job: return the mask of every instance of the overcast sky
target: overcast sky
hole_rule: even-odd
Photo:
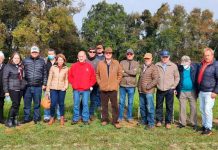
[[[123,5],[126,12],[129,14],[133,12],[137,12],[141,13],[142,12],[146,9],[150,10],[152,14],[156,12],[159,7],[160,9],[161,4],[167,2],[170,6],[171,11],[173,9],[175,5],[179,4],[184,6],[187,12],[189,12],[194,8],[201,8],[202,10],[207,9],[208,9],[213,12],[214,16],[214,19],[218,20],[218,0],[106,0],[107,3],[113,3],[117,2],[119,4]],[[97,3],[103,1],[101,0],[84,0],[82,1],[86,4],[85,5],[81,11],[81,12],[75,15],[74,17],[74,21],[79,31],[81,29],[82,25],[82,19],[87,16],[87,13],[90,9],[92,5],[97,4]]]

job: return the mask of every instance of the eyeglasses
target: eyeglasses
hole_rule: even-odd
[[[97,53],[94,51],[89,51],[89,53]]]
[[[128,55],[132,56],[134,54],[130,53],[127,53],[127,57]]]
[[[111,54],[113,53],[111,52],[105,52],[106,55]]]

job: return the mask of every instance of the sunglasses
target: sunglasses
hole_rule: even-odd
[[[130,53],[127,53],[127,56],[132,56],[134,54]]]
[[[89,53],[97,53],[94,51],[89,51]]]
[[[111,54],[113,53],[111,52],[105,52],[106,55]]]

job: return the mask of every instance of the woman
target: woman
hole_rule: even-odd
[[[5,95],[3,89],[3,80],[2,82],[3,78],[3,70],[5,65],[4,62],[4,57],[5,59],[4,54],[1,50],[0,52],[0,124],[4,124],[4,119],[3,115],[4,117],[3,113],[4,101]]]
[[[22,61],[20,54],[16,52],[14,52],[10,58],[9,62],[8,63],[5,67],[3,73],[3,87],[5,94],[5,96],[10,96],[10,97],[12,101],[12,105],[9,111],[8,118],[8,119],[5,124],[7,127],[11,127],[18,126],[19,124],[17,118],[18,120],[18,115],[20,103],[23,93],[24,87],[25,89],[25,84],[23,68]]]
[[[60,123],[62,127],[64,124],[64,102],[66,91],[68,87],[68,68],[66,65],[66,59],[64,55],[62,54],[58,54],[56,57],[56,62],[51,68],[49,72],[49,76],[48,79],[46,92],[49,93],[50,91],[51,106],[50,110],[51,118],[48,124],[51,125],[55,122],[54,115],[55,117],[55,110],[58,103],[61,118],[60,116]]]

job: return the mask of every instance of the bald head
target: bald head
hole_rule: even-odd
[[[85,51],[79,51],[78,56],[79,63],[80,62],[85,62],[86,58],[86,55]]]

